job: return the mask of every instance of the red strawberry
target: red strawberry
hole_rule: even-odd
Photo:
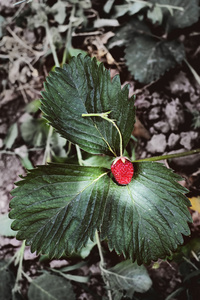
[[[132,163],[128,158],[124,157],[117,157],[114,161],[111,166],[111,171],[116,181],[121,185],[126,185],[130,183],[134,173],[134,168]]]

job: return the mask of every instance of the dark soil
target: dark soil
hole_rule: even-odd
[[[7,23],[3,30],[3,34],[0,40],[0,55],[7,55],[7,57],[0,56],[0,161],[0,214],[5,214],[9,212],[9,203],[12,197],[10,193],[14,187],[14,182],[20,180],[19,175],[25,175],[26,171],[22,165],[20,157],[17,153],[25,148],[33,165],[41,164],[43,155],[44,149],[29,153],[30,147],[23,141],[20,130],[10,149],[6,149],[4,142],[11,124],[16,123],[19,130],[20,118],[26,113],[26,105],[40,96],[44,79],[49,71],[54,65],[52,57],[47,52],[43,53],[41,49],[45,46],[45,31],[41,27],[30,30],[24,22],[22,26],[17,25],[16,21],[25,21],[15,17],[22,12],[26,15],[28,8],[28,4],[22,4],[21,8],[12,6],[12,0],[0,2],[0,14],[7,19]],[[122,83],[129,82],[132,86],[131,92],[136,93],[136,110],[137,120],[133,134],[136,136],[136,158],[142,158],[164,154],[175,153],[192,150],[200,147],[200,127],[195,127],[195,112],[200,112],[200,87],[185,65],[176,68],[169,72],[162,78],[150,86],[144,87],[133,81],[125,66],[122,76]],[[136,293],[133,299],[153,299],[163,300],[178,288],[183,286],[184,275],[180,270],[180,261],[159,261],[156,269],[154,263],[147,267],[148,271],[153,282],[153,287],[149,292],[143,295]],[[77,275],[91,276],[88,285],[72,282],[77,299],[103,299],[106,293],[98,264],[99,260],[97,248],[94,247],[84,267],[73,273]],[[166,165],[172,168],[186,180],[180,183],[189,189],[188,197],[200,196],[200,155],[192,155],[192,156],[164,161]],[[38,276],[41,270],[51,267],[58,267],[79,262],[81,258],[65,258],[60,261],[41,260],[39,256],[31,253],[27,246],[25,253],[23,264],[24,271],[32,278]],[[0,260],[8,259],[12,257],[20,247],[21,243],[14,238],[0,236]],[[81,48],[98,57],[101,50],[91,44],[91,37],[76,36],[73,42]],[[200,213],[191,210],[194,222],[191,226],[191,237],[184,240],[186,246],[191,238],[200,238]],[[104,244],[106,263],[111,266],[123,259],[114,253],[110,253]],[[169,299],[177,300],[190,299],[197,300],[200,296],[199,288],[192,296],[193,298],[186,297],[187,291]],[[27,291],[28,281],[23,278],[21,285],[23,297],[27,299]],[[186,41],[189,50],[194,54],[197,44],[192,39],[192,42]],[[112,74],[116,73],[116,65],[109,65]],[[42,115],[38,112],[32,115],[35,119]],[[17,270],[15,266],[11,265],[12,270],[16,276]],[[101,60],[107,63],[106,56],[102,54]],[[98,1],[94,1],[94,7],[99,7]],[[23,41],[20,45],[17,35]],[[58,53],[62,52],[63,48],[59,47]],[[197,61],[198,54],[192,62]],[[198,27],[193,30],[199,32]],[[96,40],[96,33],[92,38]],[[21,58],[23,63],[18,64]]]

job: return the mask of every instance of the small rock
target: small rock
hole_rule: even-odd
[[[163,133],[167,133],[169,131],[170,127],[168,123],[163,121],[160,121],[154,124],[155,129]]]
[[[167,104],[165,110],[165,114],[166,116],[171,129],[173,131],[178,129],[179,125],[180,124],[184,123],[184,114],[182,106],[179,100],[180,99],[176,99]]]
[[[150,102],[142,98],[141,99],[137,99],[135,103],[136,107],[140,109],[142,108],[146,108],[146,109],[150,107],[151,103],[150,105]]]
[[[8,129],[8,125],[4,123],[0,125],[0,134],[6,134]]]
[[[180,73],[176,75],[172,82],[170,82],[170,89],[171,93],[179,95],[182,95],[184,93],[188,93],[195,89],[192,87],[190,82],[185,73],[181,71],[180,72]]]
[[[168,145],[170,149],[174,148],[177,144],[180,139],[180,136],[177,134],[171,133],[168,139]]]
[[[155,134],[147,144],[147,151],[151,153],[159,153],[157,152],[161,153],[165,151],[167,145],[166,138],[164,134]]]
[[[153,137],[153,135],[158,133],[156,129],[154,127],[150,127],[149,130],[150,133]]]
[[[149,120],[155,120],[159,118],[160,108],[161,107],[155,107],[151,109],[149,113]]]
[[[155,91],[152,95],[153,100],[152,103],[153,106],[160,105],[162,104],[163,100],[164,99],[161,99],[159,94],[156,92]]]
[[[194,144],[194,143],[198,136],[198,133],[194,131],[190,131],[188,132],[183,132],[180,134],[181,138],[180,143],[185,149],[190,150],[191,150]]]

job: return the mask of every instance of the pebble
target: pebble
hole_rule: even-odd
[[[194,143],[198,137],[198,133],[194,131],[189,131],[187,132],[182,132],[180,135],[181,138],[180,143],[185,149],[190,150],[191,150],[194,145]]]
[[[159,119],[160,115],[159,117],[160,109],[160,107],[155,107],[151,109],[149,113],[149,120],[154,120]]]
[[[163,153],[165,150],[167,146],[167,143],[166,138],[164,134],[157,134],[153,135],[153,136],[149,142],[148,140],[147,147],[147,151],[151,153]]]
[[[168,123],[169,122],[162,121],[160,121],[154,124],[154,128],[158,131],[163,133],[167,133],[170,129],[170,127]]]
[[[152,103],[153,106],[160,105],[162,105],[163,100],[157,92],[154,92],[152,95],[153,100]]]
[[[6,134],[8,129],[8,126],[4,123],[0,125],[0,134]]]
[[[180,135],[173,133],[172,132],[169,136],[168,141],[168,145],[170,149],[172,149],[176,146],[180,139]]]
[[[180,103],[179,99],[176,99],[167,104],[165,110],[165,114],[167,118],[169,124],[172,131],[178,130],[179,125],[183,123],[184,123],[184,115],[181,103]]]

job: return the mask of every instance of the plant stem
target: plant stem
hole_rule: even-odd
[[[194,266],[192,267],[196,270],[199,270],[197,266],[196,265],[191,262],[193,261],[191,261],[185,257],[183,255],[183,258],[186,262],[192,266]]]
[[[64,51],[62,61],[62,66],[66,61],[68,53],[68,49],[71,47],[71,43],[72,29],[72,25],[75,14],[75,5],[73,5],[71,12],[71,14],[69,20],[69,25],[67,33],[66,42]]]
[[[32,281],[32,278],[22,270],[22,275],[26,278],[29,283],[33,282]]]
[[[175,9],[182,11],[184,11],[184,8],[182,7],[171,5],[163,4],[155,3],[155,6],[160,7]],[[149,1],[136,0],[132,0],[133,2],[145,4],[147,6],[151,8],[154,4],[147,2]]]
[[[149,162],[162,160],[167,159],[177,158],[191,155],[195,154],[200,153],[200,148],[197,149],[183,152],[180,153],[170,154],[158,156],[142,159],[137,160],[133,161],[136,162],[149,161]]]
[[[184,61],[187,65],[194,77],[199,85],[200,85],[200,77],[194,69],[185,58]]]
[[[111,293],[109,281],[104,277],[106,276],[103,276],[102,268],[103,270],[105,266],[105,263],[103,255],[100,241],[98,233],[98,232],[96,229],[95,235],[97,243],[97,245],[99,253],[100,259],[100,267],[103,279],[104,279],[106,286],[107,284],[108,290],[107,292],[109,300],[112,300],[112,295]]]
[[[76,148],[78,160],[79,165],[82,166],[84,165],[84,162],[83,161],[81,152],[80,147],[76,144],[75,146]]]
[[[18,2],[13,4],[13,6],[15,6],[19,4],[21,4],[25,2],[28,4],[30,2],[32,2],[32,0],[20,0],[22,1],[18,1]]]
[[[59,63],[55,48],[52,37],[50,31],[49,26],[47,21],[45,24],[45,26],[46,32],[49,43],[52,53],[56,67],[59,67],[60,66]]]
[[[48,161],[50,161],[50,143],[53,132],[53,128],[54,127],[50,126],[47,138],[45,150],[43,160],[43,164],[44,164]]]
[[[52,53],[56,67],[60,67],[59,62],[56,52],[52,37],[50,31],[49,26],[47,20],[45,24],[46,32],[47,36]],[[53,128],[54,127],[50,126],[47,139],[45,151],[43,160],[43,164],[45,164],[47,160],[51,159],[50,158],[50,140],[53,133]]]
[[[66,156],[67,158],[71,150],[71,144],[72,146],[71,142],[68,141],[68,149],[66,153]]]
[[[24,255],[25,245],[25,239],[22,243],[20,250],[16,253],[15,258],[15,265],[18,265],[17,275],[15,283],[13,290],[13,292],[16,292],[18,289],[18,284],[22,277],[22,272],[23,272],[22,268],[22,264]]]

